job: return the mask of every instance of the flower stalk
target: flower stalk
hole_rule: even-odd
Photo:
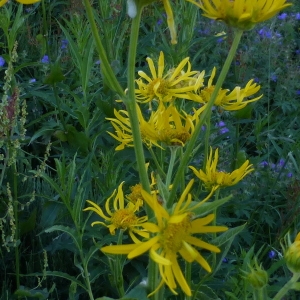
[[[208,116],[210,115],[211,109],[218,95],[218,93],[225,79],[230,67],[237,50],[240,41],[242,36],[243,32],[242,30],[236,30],[235,33],[234,39],[222,69],[211,97],[210,101],[207,103],[206,108],[200,116],[200,119],[196,126],[193,134],[188,144],[185,152],[182,158],[173,182],[173,187],[170,193],[168,202],[172,202],[175,198],[176,192],[180,183],[180,180],[185,171],[187,165],[190,159],[190,155],[191,155],[195,145],[203,124],[206,122]]]

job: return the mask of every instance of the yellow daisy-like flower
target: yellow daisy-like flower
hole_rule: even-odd
[[[195,118],[192,116],[185,113],[180,114],[176,108],[172,104],[166,108],[161,102],[156,111],[152,111],[148,121],[145,120],[139,107],[137,106],[138,115],[143,142],[149,147],[153,145],[162,148],[159,142],[170,146],[178,145],[183,147],[188,140],[189,140],[194,131],[194,124]],[[107,118],[112,124],[115,129],[116,134],[108,132],[111,136],[121,143],[120,145],[116,147],[116,150],[121,150],[125,148],[125,146],[129,147],[133,147],[133,140],[130,122],[127,111],[122,110],[118,111],[114,110],[115,118]]]
[[[244,164],[239,168],[230,173],[222,171],[217,171],[217,165],[219,156],[218,153],[218,147],[216,150],[213,159],[213,151],[210,147],[210,154],[207,160],[206,167],[205,171],[201,170],[197,170],[193,165],[188,167],[193,170],[194,174],[203,182],[208,190],[215,188],[232,186],[236,184],[242,180],[245,176],[254,170],[252,163],[249,166],[249,160],[246,160]]]
[[[249,30],[253,28],[256,24],[267,20],[275,16],[278,12],[287,7],[291,5],[291,3],[289,3],[285,0],[186,0],[196,5],[203,10],[204,14],[203,15],[211,19],[220,20],[231,26],[244,30]]]
[[[221,107],[226,110],[230,111],[234,111],[239,110],[245,107],[249,103],[254,102],[260,99],[263,95],[254,98],[249,100],[245,100],[246,98],[255,94],[260,90],[260,85],[255,84],[253,79],[251,79],[244,88],[236,87],[231,91],[227,89],[223,89],[221,88],[215,101],[214,105]],[[207,86],[198,90],[193,99],[194,101],[206,104],[210,99],[215,87],[213,84],[213,80],[215,76],[216,72],[216,68],[214,67],[211,75],[208,81]]]
[[[41,0],[15,0],[18,2],[22,4],[23,4],[27,5],[36,3],[40,1]],[[1,7],[9,1],[7,0],[0,0],[0,7]]]
[[[139,217],[134,213],[139,210],[139,206],[130,202],[125,206],[124,200],[124,196],[122,188],[124,182],[122,182],[118,188],[118,191],[116,195],[116,189],[113,193],[107,200],[105,204],[106,214],[107,212],[108,216],[104,214],[103,210],[95,203],[91,201],[87,200],[87,201],[91,206],[84,209],[83,211],[92,211],[96,213],[105,220],[108,224],[100,221],[96,221],[91,224],[91,226],[98,224],[108,227],[110,234],[114,235],[116,229],[128,230],[130,236],[135,243],[139,243],[140,242],[135,235],[136,234],[140,236],[145,238],[149,237],[149,233],[145,232],[146,231],[140,228],[142,223],[147,222],[147,216]],[[113,198],[113,211],[110,207],[111,205],[110,203]]]
[[[183,259],[189,262],[197,261],[206,271],[211,272],[210,266],[196,248],[199,248],[218,253],[220,250],[217,246],[212,245],[192,235],[197,234],[220,232],[226,231],[228,228],[224,226],[206,226],[214,220],[215,216],[211,214],[203,218],[199,218],[193,219],[193,215],[189,208],[192,198],[189,192],[193,183],[192,179],[185,189],[179,200],[170,214],[157,200],[156,195],[150,195],[144,191],[142,191],[143,196],[148,205],[155,213],[157,223],[146,222],[141,226],[152,233],[152,237],[146,241],[136,244],[107,246],[100,249],[105,253],[118,254],[127,254],[129,259],[139,256],[148,251],[150,252],[150,257],[154,262],[158,264],[160,273],[162,279],[160,284],[153,293],[154,293],[165,283],[175,295],[177,294],[175,290],[178,284],[185,293],[187,295],[191,296],[191,290],[186,281],[179,266],[177,253],[179,253]],[[209,199],[213,192],[212,191],[208,197],[193,207],[193,209]]]
[[[152,76],[148,76],[145,72],[141,71],[138,72],[140,78],[135,81],[139,87],[135,90],[137,101],[145,103],[155,100],[165,102],[169,102],[177,98],[183,98],[190,99],[188,92],[200,87],[202,82],[203,82],[204,72],[200,73],[196,71],[191,71],[191,65],[188,57],[182,60],[176,68],[165,73],[164,53],[160,52],[157,71],[156,71],[153,60],[148,57],[147,60],[150,70]],[[184,70],[187,64],[187,69],[185,72]],[[198,75],[196,78],[193,76]]]

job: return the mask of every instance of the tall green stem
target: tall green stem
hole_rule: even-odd
[[[211,109],[218,95],[220,89],[225,79],[230,67],[234,57],[243,33],[240,29],[235,32],[235,36],[229,52],[220,74],[216,84],[212,95],[210,101],[206,104],[206,108],[200,116],[200,118],[195,128],[195,130],[188,144],[185,152],[182,158],[173,182],[173,187],[169,195],[169,199],[174,199],[176,194],[177,189],[180,183],[180,179],[182,175],[185,171],[187,165],[190,159],[190,157],[195,145],[202,126],[207,119],[208,116],[210,115]]]
[[[17,243],[18,243],[19,238],[19,232],[20,228],[19,227],[18,208],[18,187],[17,176],[17,172],[16,161],[13,166],[13,176],[14,180],[13,185],[13,192],[14,190],[13,196],[13,200],[14,214],[16,231],[15,232],[15,237],[14,237]],[[17,244],[15,247],[15,264],[16,284],[18,290],[20,286],[20,264],[19,249],[19,245]]]
[[[136,54],[141,16],[143,6],[137,2],[137,14],[135,18],[133,18],[131,30],[129,50],[128,65],[128,96],[123,97],[123,102],[125,103],[130,121],[133,138],[134,147],[136,156],[140,179],[143,189],[150,193],[150,185],[146,168],[145,164],[145,160],[143,146],[140,129],[135,96],[135,72]],[[152,212],[148,209],[147,214],[149,218],[152,216]]]
[[[297,282],[300,277],[300,273],[294,273],[292,277],[281,289],[275,296],[273,299],[274,300],[280,300],[287,294],[289,290],[293,288],[293,285]]]

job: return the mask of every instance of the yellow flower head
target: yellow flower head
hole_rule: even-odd
[[[251,96],[258,92],[260,88],[260,85],[255,84],[253,79],[251,79],[244,88],[236,87],[231,91],[227,89],[220,89],[217,97],[215,101],[214,105],[221,107],[226,110],[230,111],[234,111],[239,110],[245,107],[249,103],[254,102],[260,99],[264,95],[261,95],[252,99],[245,99]],[[208,81],[207,86],[199,89],[193,100],[201,103],[206,104],[210,99],[215,87],[213,84],[213,80],[215,76],[216,72],[216,68],[214,67],[211,75]]]
[[[196,5],[203,10],[205,16],[212,19],[224,21],[228,25],[238,28],[242,30],[249,30],[253,28],[256,24],[267,20],[275,16],[278,12],[287,7],[292,5],[285,0],[186,0]]]
[[[299,232],[296,237],[294,243],[291,243],[285,253],[284,256],[287,266],[291,272],[295,274],[296,273],[300,274],[300,232]]]
[[[33,4],[38,2],[41,0],[16,0],[17,2],[28,5],[31,4]],[[0,7],[1,7],[9,1],[7,0],[0,0]]]
[[[139,242],[135,235],[135,233],[143,237],[149,237],[149,234],[143,230],[140,229],[141,224],[147,220],[147,216],[139,217],[135,214],[139,207],[136,205],[130,202],[125,206],[124,201],[124,196],[122,188],[124,182],[122,182],[118,188],[118,191],[116,195],[116,189],[113,193],[107,200],[105,204],[105,207],[107,215],[105,215],[102,209],[95,203],[91,201],[87,200],[91,207],[85,208],[84,211],[93,211],[106,221],[108,224],[100,221],[96,221],[91,224],[91,226],[98,224],[108,227],[110,234],[114,235],[116,229],[128,230],[129,234],[134,242]],[[113,198],[113,210],[110,209],[111,203],[110,203]]]
[[[178,284],[187,295],[191,296],[191,290],[186,281],[178,263],[178,252],[182,258],[188,262],[197,261],[206,271],[211,272],[210,266],[196,248],[204,249],[218,253],[220,249],[192,235],[199,234],[225,231],[229,228],[222,226],[206,226],[214,220],[215,216],[211,214],[203,218],[197,218],[193,219],[193,215],[189,208],[191,201],[191,195],[189,192],[194,181],[191,180],[184,191],[171,213],[170,213],[158,202],[155,194],[151,195],[142,190],[142,194],[149,207],[154,211],[157,223],[153,223],[147,222],[143,223],[142,227],[152,233],[152,237],[146,241],[136,244],[107,246],[100,249],[105,253],[118,254],[128,254],[128,258],[131,259],[149,251],[151,259],[158,265],[162,281],[153,293],[154,293],[165,283],[175,295],[177,294],[175,290]],[[209,196],[200,203],[201,204],[210,198],[212,191]]]
[[[143,141],[148,147],[155,146],[162,148],[160,143],[170,146],[178,145],[179,146],[184,146],[194,132],[194,118],[184,112],[181,115],[176,108],[172,104],[166,108],[161,102],[156,111],[152,111],[148,120],[145,120],[139,107],[137,107],[140,129]],[[133,140],[130,122],[127,111],[122,110],[118,111],[114,111],[116,118],[108,118],[115,129],[116,134],[108,132],[111,136],[121,143],[120,145],[116,147],[116,150],[121,150],[125,148],[125,146],[129,147],[133,147]]]
[[[193,170],[194,174],[203,182],[208,190],[215,188],[223,187],[232,186],[236,184],[242,180],[245,176],[254,170],[251,163],[249,166],[249,160],[246,160],[244,164],[239,168],[230,173],[222,171],[217,171],[218,155],[218,149],[216,149],[213,159],[213,152],[211,147],[210,154],[207,160],[205,171],[201,170],[197,170],[193,165],[188,167]]]
[[[135,81],[139,87],[135,90],[137,101],[145,103],[155,100],[165,102],[169,102],[177,98],[184,98],[189,99],[189,96],[187,92],[194,90],[194,86],[191,82],[195,83],[201,81],[201,75],[203,79],[204,73],[199,74],[199,79],[193,76],[199,73],[196,71],[191,71],[191,65],[188,57],[182,60],[180,64],[174,69],[165,72],[164,52],[160,52],[157,71],[156,71],[153,60],[148,57],[147,62],[152,76],[148,76],[143,70],[138,72],[140,78]],[[187,71],[183,70],[187,64]]]

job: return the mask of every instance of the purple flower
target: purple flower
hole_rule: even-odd
[[[44,55],[42,59],[41,60],[42,63],[47,64],[49,63],[49,56],[48,55]]]
[[[268,38],[268,39],[272,38],[272,32],[268,29],[263,28],[259,30],[258,33],[262,38]]]
[[[293,175],[290,171],[287,175],[288,178],[292,178],[293,176]]]
[[[6,62],[5,60],[1,55],[0,57],[0,67],[3,67]]]
[[[160,18],[157,22],[157,25],[160,26],[163,22],[162,18],[161,20]]]
[[[267,167],[268,166],[268,162],[266,161],[262,161],[259,165],[262,167]]]
[[[271,250],[268,254],[268,255],[270,259],[274,259],[276,256],[276,252],[273,250]]]
[[[37,79],[33,78],[29,80],[29,83],[35,83],[37,81],[35,80]]]
[[[272,73],[270,77],[271,81],[276,82],[277,82],[277,80],[278,78],[276,74]]]
[[[223,263],[228,263],[228,260],[225,256],[222,260]]]
[[[254,80],[254,82],[259,83],[260,81],[258,77],[255,77]]]
[[[287,16],[287,13],[283,13],[279,15],[278,14],[278,19],[283,20],[285,20]]]
[[[296,20],[300,20],[300,13],[298,13],[300,12],[296,13],[295,18]]]
[[[300,93],[300,90],[297,90],[296,92],[296,96],[297,94],[299,97]]]
[[[99,60],[98,59],[95,63],[96,65],[100,65],[101,61]]]
[[[284,159],[280,159],[280,160],[277,166],[279,167],[283,167],[284,163],[285,165],[285,160]]]
[[[62,50],[67,49],[68,44],[68,40],[66,39],[62,39],[61,42],[61,48]]]
[[[216,125],[216,127],[221,127],[219,128],[224,127],[226,126],[226,125],[224,121],[219,121]]]
[[[230,131],[229,130],[227,127],[222,127],[219,131],[220,134],[224,134]]]

